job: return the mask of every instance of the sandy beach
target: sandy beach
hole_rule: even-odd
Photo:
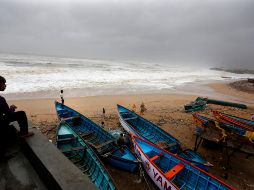
[[[181,89],[177,91],[162,93],[122,95],[95,96],[87,97],[79,97],[65,98],[65,104],[75,109],[99,124],[103,121],[105,122],[105,127],[113,129],[119,127],[116,105],[119,104],[131,109],[135,103],[137,113],[139,113],[141,103],[144,102],[147,109],[143,116],[171,134],[179,140],[186,148],[193,148],[195,141],[195,134],[194,136],[195,127],[193,123],[192,114],[184,112],[184,105],[196,99],[199,93],[207,97],[217,99],[247,104],[248,108],[246,110],[229,107],[214,105],[208,105],[207,109],[198,112],[212,118],[211,110],[216,110],[249,119],[254,112],[254,93],[241,91],[232,87],[226,82],[222,83],[214,83],[204,86],[208,90],[204,92],[202,86],[198,91],[198,85],[196,85],[196,94],[191,91],[189,93]],[[210,149],[201,148],[197,151],[215,166],[211,170],[212,174],[238,189],[254,189],[254,174],[253,157],[246,158],[245,154],[235,153],[231,159],[231,167],[227,180],[223,179],[225,171],[223,160],[223,155],[222,150]],[[54,141],[57,122],[57,118],[55,113],[54,104],[55,99],[24,99],[22,100],[10,100],[8,104],[15,104],[19,110],[25,110],[34,127],[39,128],[49,139]],[[113,170],[111,172],[120,189],[128,189],[133,187],[133,189],[149,189],[144,186],[139,186],[135,183],[126,185],[122,182],[120,182],[122,173],[118,173]],[[106,117],[104,120],[102,113],[104,107],[106,111]]]

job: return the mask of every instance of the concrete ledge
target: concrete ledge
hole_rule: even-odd
[[[83,190],[87,189],[91,190],[98,189],[91,181],[88,176],[84,174],[71,162],[50,142],[48,140],[40,131],[34,128],[32,130],[30,127],[29,131],[33,131],[35,135],[34,136],[22,139],[22,148],[26,156],[31,163],[38,174],[48,189],[60,190]],[[17,127],[17,125],[14,126]]]

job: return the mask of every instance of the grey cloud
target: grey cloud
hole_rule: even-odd
[[[0,51],[7,52],[18,52],[65,56],[72,56],[93,58],[117,59],[151,61],[156,61],[168,63],[175,62],[195,62],[217,66],[224,65],[237,67],[254,68],[254,0],[215,0],[201,1],[195,0],[185,1],[181,0],[133,1],[85,1],[73,1],[57,1],[53,3],[40,1],[26,1],[22,3],[18,1],[6,1],[0,2]]]

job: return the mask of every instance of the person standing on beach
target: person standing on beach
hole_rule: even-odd
[[[140,106],[140,114],[143,115],[146,110],[147,110],[143,101]]]
[[[133,104],[132,109],[133,112],[136,112],[136,106],[137,105]]]
[[[60,96],[62,105],[64,105],[63,90],[60,91]]]
[[[26,113],[23,111],[15,111],[17,107],[14,105],[12,105],[9,107],[4,97],[0,96],[0,115],[1,121],[0,119],[1,124],[1,126],[3,122],[6,126],[7,125],[11,122],[16,121],[18,122],[20,129],[20,133],[18,134],[22,137],[28,137],[33,135],[35,133],[31,132],[28,132],[28,123]],[[0,76],[0,91],[4,91],[6,88],[6,80],[4,77]],[[0,128],[1,132],[3,129]]]
[[[105,108],[103,106],[103,117],[105,120],[105,116],[106,112],[105,114]]]

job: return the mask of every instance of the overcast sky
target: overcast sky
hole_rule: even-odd
[[[11,52],[72,57],[107,59],[133,60],[171,63],[175,62],[208,64],[216,66],[224,64],[247,68],[254,68],[254,0],[100,0],[0,0],[0,52]]]

